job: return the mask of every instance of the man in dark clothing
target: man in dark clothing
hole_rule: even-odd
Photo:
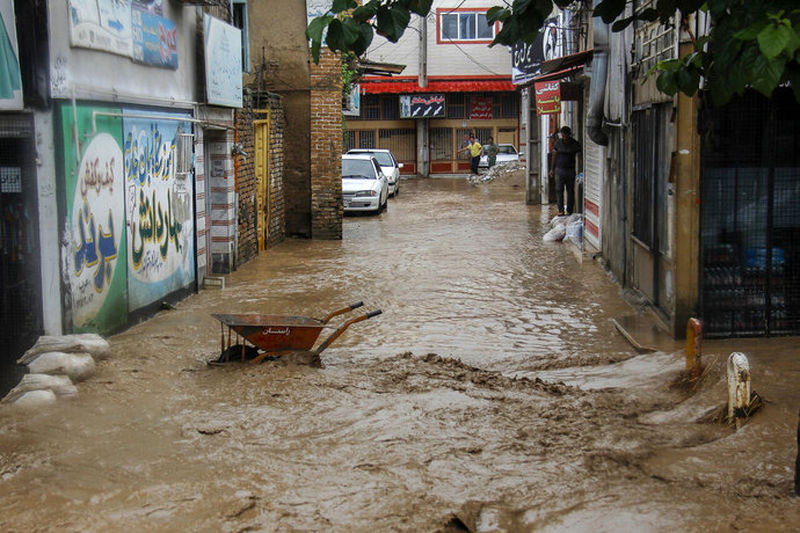
[[[559,215],[572,214],[574,207],[574,192],[576,172],[576,155],[580,154],[581,150],[580,144],[571,136],[571,129],[565,126],[560,129],[561,138],[556,140],[554,144],[555,155],[551,160],[550,176],[555,176],[555,180]],[[566,206],[564,202],[564,191],[565,187],[567,192]]]

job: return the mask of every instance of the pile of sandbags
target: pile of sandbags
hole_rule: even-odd
[[[474,174],[469,175],[466,179],[468,183],[476,185],[480,183],[487,183],[499,178],[508,176],[525,169],[524,165],[518,162],[506,162],[494,166],[485,173],[476,175]]]
[[[545,242],[558,242],[566,240],[574,243],[579,246],[581,245],[583,228],[583,218],[582,214],[576,213],[568,216],[563,215],[554,217],[550,222],[551,229],[542,237]]]
[[[110,357],[110,347],[108,341],[95,334],[76,334],[59,336],[43,336],[16,362],[28,366],[30,373],[25,375],[20,383],[5,396],[0,403],[31,407],[35,407],[55,402],[59,397],[74,397],[77,393],[77,389],[73,383],[85,380],[93,376],[96,371],[95,361]]]

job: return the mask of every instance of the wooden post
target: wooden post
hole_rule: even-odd
[[[691,371],[692,378],[696,379],[700,376],[702,345],[702,323],[696,318],[690,318],[687,324],[686,347],[686,367],[687,371]]]

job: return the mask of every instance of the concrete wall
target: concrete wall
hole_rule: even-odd
[[[286,234],[306,237],[312,237],[311,217],[310,108],[310,60],[307,41],[304,33],[307,23],[305,1],[260,0],[248,4],[251,64],[251,72],[244,77],[244,84],[257,91],[268,90],[279,94],[282,98],[285,116],[284,142],[286,147],[284,159],[285,227]]]

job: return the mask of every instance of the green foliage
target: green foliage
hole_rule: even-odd
[[[627,0],[602,0],[594,9],[594,16],[612,24],[612,31],[621,31],[637,20],[682,24],[688,16],[701,11],[710,14],[713,22],[709,35],[695,40],[695,51],[686,58],[660,62],[649,74],[658,74],[657,85],[661,91],[673,95],[680,91],[688,95],[695,95],[704,79],[715,103],[721,104],[750,87],[768,96],[782,83],[790,82],[800,102],[800,0],[657,0],[653,6],[631,16],[624,16]],[[328,29],[324,43],[332,50],[362,55],[370,44],[375,32],[393,42],[398,41],[410,23],[412,14],[427,16],[431,10],[432,0],[368,0],[359,5],[353,0],[331,0],[331,12],[311,21],[306,32],[310,41],[313,60],[318,62],[324,30]],[[512,45],[519,41],[532,42],[555,5],[562,7],[572,4],[574,0],[493,0],[497,5],[487,9],[487,20],[491,23],[499,22],[501,27],[492,44]],[[575,0],[591,9],[592,0]]]

